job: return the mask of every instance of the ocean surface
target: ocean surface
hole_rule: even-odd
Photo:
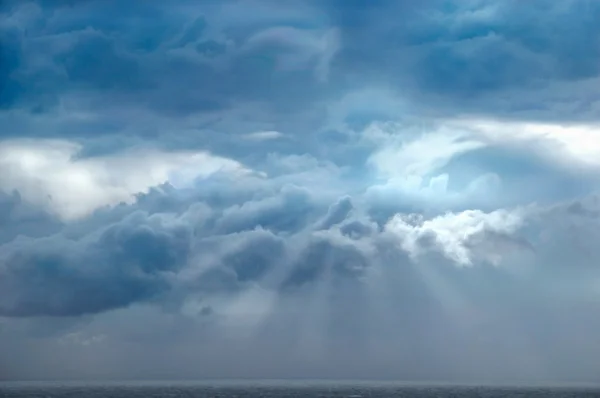
[[[357,398],[368,397],[377,398],[392,397],[413,398],[476,397],[493,398],[520,397],[575,398],[600,397],[600,388],[579,388],[501,387],[449,386],[412,386],[389,383],[302,383],[296,382],[284,383],[166,383],[109,383],[105,384],[73,383],[0,383],[0,398],[76,398],[80,397],[93,398],[156,398],[160,397],[171,398],[251,398],[255,397],[268,398],[285,397],[289,398],[304,397],[310,398],[325,397],[340,397]]]

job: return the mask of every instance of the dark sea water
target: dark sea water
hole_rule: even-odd
[[[503,387],[411,386],[388,383],[341,383],[295,383],[228,383],[224,384],[198,383],[125,383],[93,384],[27,383],[0,383],[0,398],[76,398],[80,397],[93,398],[156,398],[160,397],[171,398],[206,398],[210,397],[229,398],[248,398],[259,397],[266,398],[285,397],[289,398],[304,397],[310,398],[325,397],[348,397],[355,398],[370,397],[374,398],[393,397],[439,398],[450,397],[478,397],[491,398],[522,397],[575,398],[600,397],[600,389],[584,388],[519,388]]]

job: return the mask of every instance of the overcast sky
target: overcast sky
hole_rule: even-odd
[[[0,379],[356,378],[489,383],[600,382],[600,125],[600,2],[592,0],[296,0],[115,1],[109,0],[4,0],[0,10]]]

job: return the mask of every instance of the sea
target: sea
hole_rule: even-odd
[[[339,397],[354,398],[370,397],[375,398],[395,397],[400,398],[431,398],[460,397],[504,398],[511,397],[577,398],[600,397],[600,388],[584,387],[511,387],[440,385],[409,385],[405,383],[374,382],[295,382],[125,382],[86,383],[30,382],[0,382],[0,398],[157,398],[298,398],[302,397],[311,398]]]

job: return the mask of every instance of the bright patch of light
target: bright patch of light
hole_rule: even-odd
[[[391,219],[386,226],[386,230],[395,234],[400,238],[402,248],[413,256],[418,256],[427,245],[432,243],[448,258],[460,265],[465,266],[472,264],[472,251],[470,247],[472,240],[486,233],[501,234],[509,235],[515,232],[522,224],[522,218],[518,213],[505,210],[497,210],[489,213],[485,213],[479,210],[469,210],[458,213],[448,213],[425,221],[422,216],[414,214],[409,215],[403,214],[398,214]]]
[[[220,171],[235,173],[249,172],[236,161],[218,157],[202,152],[166,152],[155,150],[134,150],[106,156],[79,159],[76,157],[81,148],[78,144],[66,141],[38,140],[36,141],[8,141],[0,142],[0,189],[6,192],[18,191],[24,199],[32,203],[43,206],[64,220],[77,219],[88,215],[98,208],[123,203],[132,203],[135,199],[135,194],[147,191],[151,187],[168,182],[176,186],[187,185],[197,177],[205,177]]]
[[[448,122],[450,126],[471,132],[472,136],[485,139],[489,145],[515,144],[526,145],[533,152],[547,158],[564,166],[584,166],[596,168],[600,166],[600,126],[592,124],[566,125],[543,123],[469,119]]]
[[[244,139],[252,141],[265,141],[278,139],[284,137],[284,136],[281,132],[275,131],[257,131],[259,132],[255,132],[244,135]]]

